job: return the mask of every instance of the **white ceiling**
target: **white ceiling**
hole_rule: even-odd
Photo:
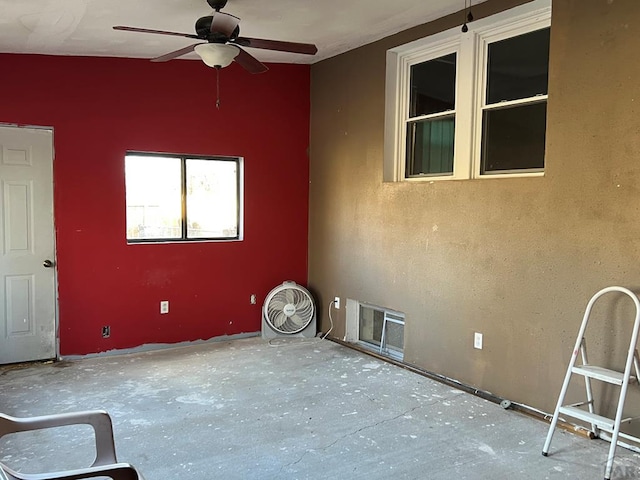
[[[193,34],[195,21],[202,16],[209,15],[212,11],[205,0],[0,0],[0,53],[30,53],[60,55],[106,56],[152,58],[194,43],[193,39],[111,30],[115,24]],[[247,49],[262,62],[297,63],[313,63],[385,37],[389,35],[463,9],[465,0],[229,0],[223,11],[241,18],[241,36],[311,43],[317,44],[319,51],[314,57],[253,49]],[[198,58],[193,52],[185,58]],[[486,0],[473,0],[474,5]]]

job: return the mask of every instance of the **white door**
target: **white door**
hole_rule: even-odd
[[[55,284],[53,206],[53,134],[51,130],[0,126],[0,364],[55,358],[56,354],[55,343]]]

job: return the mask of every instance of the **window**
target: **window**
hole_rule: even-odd
[[[410,66],[410,75],[409,116],[407,123],[406,144],[406,176],[410,177],[424,175],[449,175],[453,174],[455,115],[455,93],[456,53],[446,55]]]
[[[386,355],[399,360],[403,360],[404,340],[404,315],[398,312],[394,312],[386,309],[365,304],[359,304],[358,321],[358,342],[362,344],[365,348],[371,349],[382,355]]]
[[[469,23],[469,31],[462,34],[460,27],[390,50],[387,55],[387,77],[384,181],[462,179],[503,176],[538,176],[544,173],[551,0],[536,0],[529,3],[481,20]]]
[[[126,217],[127,239],[129,243],[150,242],[213,240],[241,240],[241,209],[242,162],[240,158],[128,153],[125,158],[126,202]]]
[[[544,166],[549,43],[549,27],[514,37],[488,43],[486,67],[486,91],[482,112],[482,127],[481,174],[521,171],[541,171]]]

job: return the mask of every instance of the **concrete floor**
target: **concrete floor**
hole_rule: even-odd
[[[0,367],[0,411],[17,417],[93,409],[107,409],[113,418],[119,460],[136,465],[148,480],[275,479],[537,479],[601,479],[609,444],[557,430],[549,458],[540,455],[548,425],[335,343],[318,340],[276,340],[272,346],[257,337],[160,351],[15,367]],[[28,472],[89,465],[93,455],[90,427],[65,427],[51,432],[23,433],[0,440],[0,460]],[[640,478],[640,455],[619,448],[614,478]]]

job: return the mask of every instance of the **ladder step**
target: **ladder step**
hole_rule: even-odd
[[[591,365],[582,365],[580,366],[576,366],[572,368],[572,373],[581,375],[617,385],[622,385],[624,377],[623,373],[605,368]],[[630,376],[630,380],[635,380],[635,376]]]
[[[561,406],[559,412],[564,414],[584,421],[591,424],[594,424],[600,428],[607,430],[613,430],[614,424],[614,420],[609,418],[604,417],[581,409],[576,407],[566,406]]]
[[[634,418],[622,418],[627,388],[632,378],[636,381],[640,380],[640,358],[637,345],[640,333],[640,297],[627,288],[616,286],[610,286],[602,289],[593,295],[587,305],[568,367],[545,442],[541,452],[544,456],[548,455],[554,430],[561,414],[570,420],[575,419],[592,425],[590,429],[594,436],[605,435],[601,438],[607,438],[605,432],[611,433],[610,440],[616,439],[610,446],[604,474],[605,480],[612,478],[614,463],[615,452],[617,445],[625,443],[619,439],[628,440],[635,437],[625,435],[620,430],[621,424],[629,422]],[[601,296],[611,292],[626,294],[635,304],[635,316],[631,339],[623,373],[605,368],[589,365],[585,335],[590,315],[594,304]],[[618,401],[618,408],[614,415],[614,419],[605,417],[594,413],[596,403],[592,389],[591,380],[603,381],[615,385],[621,386]],[[585,377],[586,401],[576,404],[566,405],[565,399],[573,374],[578,374]],[[577,355],[581,353],[581,360],[584,365],[576,365]],[[632,377],[629,373],[633,370],[636,376]],[[609,408],[605,413],[612,415]]]

